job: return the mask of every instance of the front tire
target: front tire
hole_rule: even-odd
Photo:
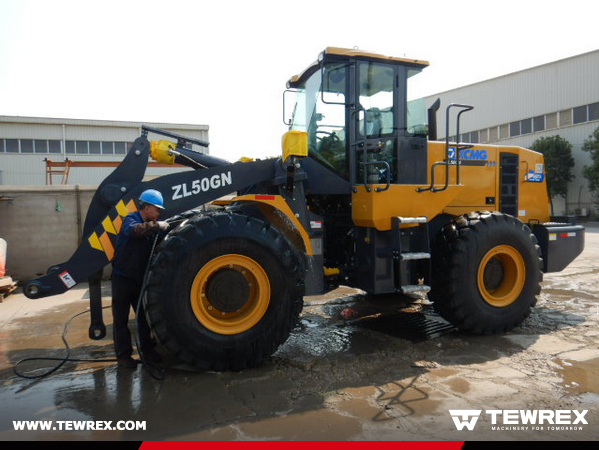
[[[150,265],[145,298],[146,313],[151,326],[161,343],[180,360],[205,370],[240,370],[258,365],[286,340],[297,321],[302,308],[304,288],[303,281],[304,273],[301,256],[286,240],[278,230],[261,220],[237,213],[218,211],[195,217],[173,233],[162,243]]]
[[[530,313],[531,309],[536,303],[536,297],[540,292],[542,260],[539,246],[529,227],[514,217],[496,212],[476,212],[456,218],[440,231],[433,246],[433,280],[430,295],[436,309],[443,317],[462,331],[478,334],[494,334],[503,333],[517,327]]]

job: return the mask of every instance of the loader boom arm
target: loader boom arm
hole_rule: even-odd
[[[161,219],[167,219],[228,194],[273,178],[275,169],[274,159],[243,163],[230,163],[213,158],[219,165],[203,169],[176,173],[160,177],[147,182],[142,182],[149,156],[150,144],[146,136],[148,131],[154,132],[161,131],[144,127],[141,137],[137,139],[121,164],[102,182],[92,200],[85,220],[82,243],[67,262],[54,267],[52,271],[44,276],[26,282],[23,288],[26,296],[33,299],[61,294],[81,282],[86,281],[109,263],[113,259],[116,239],[123,218],[128,214],[137,210],[137,199],[145,189],[155,189],[161,192],[164,198],[164,209],[161,214]],[[171,133],[170,137],[186,139]]]

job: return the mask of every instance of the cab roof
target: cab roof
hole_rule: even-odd
[[[352,49],[337,47],[327,47],[319,56],[318,60],[314,62],[306,69],[301,73],[290,78],[287,84],[292,87],[307,75],[312,74],[317,68],[322,61],[328,58],[336,60],[353,59],[368,60],[381,62],[385,62],[391,64],[415,66],[423,68],[429,65],[428,61],[419,60],[407,58],[388,56],[377,53],[361,50],[356,48]]]

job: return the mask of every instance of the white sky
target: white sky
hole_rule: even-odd
[[[432,65],[421,74],[425,96],[599,48],[598,0],[511,0],[489,1],[453,0],[336,0],[264,1],[104,0],[100,1],[42,0],[0,0],[0,115],[205,124],[210,126],[211,154],[233,161],[241,156],[262,157],[280,154],[280,136],[287,130],[282,121],[282,95],[287,79],[305,69],[326,46],[355,47],[389,55],[428,60]]]

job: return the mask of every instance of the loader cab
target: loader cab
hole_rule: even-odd
[[[307,132],[308,156],[340,177],[350,182],[352,186],[366,184],[425,184],[427,180],[427,117],[424,101],[412,99],[413,81],[417,80],[420,72],[428,63],[339,48],[327,48],[315,63],[299,76],[293,77],[287,85],[296,94],[289,124],[291,129]]]

